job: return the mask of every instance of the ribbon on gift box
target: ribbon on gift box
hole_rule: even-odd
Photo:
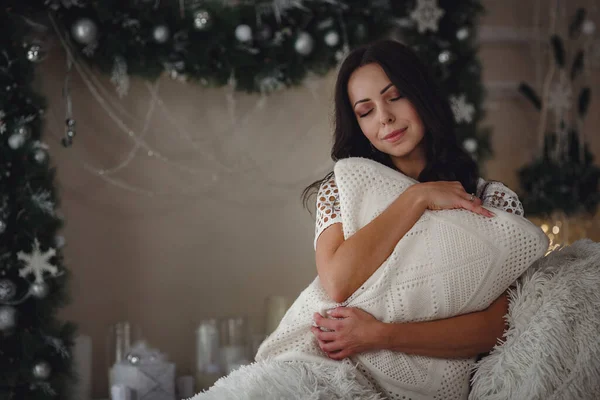
[[[167,361],[166,356],[157,350],[149,348],[145,342],[137,342],[131,349],[125,360],[120,361],[113,366],[111,370],[111,385],[124,385],[133,389],[137,395],[137,400],[175,400],[175,365]]]

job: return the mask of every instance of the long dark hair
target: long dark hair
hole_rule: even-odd
[[[412,104],[421,118],[425,128],[426,166],[418,177],[418,182],[439,181],[460,181],[468,193],[475,193],[479,176],[478,165],[459,144],[454,127],[454,117],[448,99],[442,93],[430,71],[410,48],[394,40],[381,40],[356,49],[349,54],[340,67],[335,88],[335,104],[334,141],[330,156],[335,161],[350,157],[358,157],[369,158],[396,170],[389,155],[372,148],[369,141],[360,128],[349,99],[347,87],[350,77],[355,70],[367,64],[376,63],[384,70],[390,80]],[[306,187],[302,194],[303,204],[307,207],[310,197],[317,192],[320,185],[332,177],[332,171],[323,178]]]

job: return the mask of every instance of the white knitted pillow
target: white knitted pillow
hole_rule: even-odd
[[[537,259],[544,255],[548,247],[548,239],[542,231],[524,218],[495,209],[496,217],[487,218],[465,210],[445,210],[441,211],[427,211],[406,235],[399,241],[392,254],[382,265],[343,305],[361,308],[383,322],[424,321],[445,318],[484,309],[498,297]],[[408,355],[389,351],[378,351],[359,355],[344,362],[356,364],[365,377],[379,390],[391,399],[465,399],[468,391],[468,371],[474,360],[448,360]],[[359,158],[350,158],[337,162],[334,170],[339,191],[344,235],[346,239],[375,218],[384,210],[405,190],[416,181],[375,161]],[[272,358],[281,360],[332,361],[321,351],[310,330],[313,314],[339,305],[329,299],[317,277],[293,304],[276,330],[261,346],[257,355],[257,360]]]

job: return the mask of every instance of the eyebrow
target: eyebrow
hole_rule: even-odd
[[[381,90],[380,93],[381,94],[385,93],[389,88],[393,86],[393,83],[389,83],[386,87]],[[371,100],[367,98],[365,99],[359,100],[354,103],[353,107],[354,107],[359,103],[361,103],[366,102]]]

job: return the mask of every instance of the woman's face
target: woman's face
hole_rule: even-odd
[[[362,131],[374,147],[394,158],[402,159],[414,154],[415,149],[422,150],[423,139],[425,130],[420,117],[410,101],[406,99],[392,83],[382,68],[377,64],[372,63],[361,67],[352,73],[348,83],[348,95],[356,117]],[[419,155],[424,155],[423,151],[418,151]]]

